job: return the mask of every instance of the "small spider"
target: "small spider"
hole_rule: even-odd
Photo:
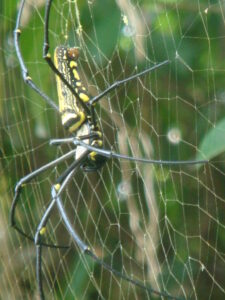
[[[207,163],[207,161],[170,161],[152,160],[144,158],[133,157],[113,152],[103,148],[103,133],[99,125],[99,121],[96,115],[95,106],[105,95],[127,82],[144,75],[152,71],[169,63],[169,60],[164,61],[135,75],[114,83],[98,95],[91,98],[82,83],[80,77],[78,70],[78,63],[79,51],[77,47],[72,48],[64,46],[58,46],[54,51],[54,63],[49,52],[49,47],[48,26],[52,0],[46,1],[44,29],[44,38],[43,57],[56,75],[58,97],[59,99],[59,107],[42,91],[35,84],[29,74],[21,53],[19,43],[19,39],[21,32],[19,28],[25,0],[22,0],[18,12],[14,36],[16,51],[19,61],[24,81],[41,96],[56,111],[60,114],[62,125],[70,134],[69,138],[51,140],[50,143],[56,145],[68,144],[69,143],[74,145],[74,149],[51,162],[43,166],[22,178],[16,185],[15,192],[10,215],[11,225],[21,234],[35,243],[37,255],[37,278],[39,291],[41,299],[44,299],[41,268],[42,262],[42,246],[58,248],[64,248],[67,246],[53,245],[42,242],[42,237],[46,231],[46,225],[51,213],[52,209],[56,205],[68,231],[80,249],[82,253],[91,257],[104,268],[125,280],[153,294],[172,299],[178,299],[164,292],[155,290],[145,285],[141,282],[133,279],[114,269],[96,256],[84,241],[82,241],[70,222],[61,200],[61,195],[78,168],[82,168],[83,172],[92,172],[97,170],[102,167],[109,158],[113,158],[122,159],[144,163],[174,165],[188,164]],[[43,172],[72,157],[74,157],[72,164],[64,171],[51,188],[51,195],[52,199],[39,224],[36,231],[35,237],[33,237],[23,231],[17,224],[15,218],[15,210],[22,190],[26,183],[27,183]],[[77,153],[78,145],[80,151]]]

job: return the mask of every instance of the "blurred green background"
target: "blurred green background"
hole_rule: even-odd
[[[96,95],[117,80],[123,79],[162,61],[169,59],[169,64],[141,78],[128,83],[104,98],[96,108],[105,137],[105,148],[128,155],[166,160],[208,159],[210,164],[194,166],[156,166],[111,160],[97,174],[84,174],[79,171],[63,196],[65,206],[71,221],[81,237],[100,257],[114,268],[147,284],[153,288],[184,299],[225,299],[225,196],[225,158],[224,154],[225,146],[225,57],[224,52],[225,44],[224,15],[225,1],[180,1],[172,0],[112,1],[106,0],[84,1],[58,1],[53,1],[50,18],[50,52],[53,56],[54,47],[61,44],[80,47],[79,66],[82,78],[91,95]],[[68,136],[61,126],[59,115],[32,90],[23,81],[13,42],[13,34],[19,1],[10,0],[0,2],[0,162],[1,166],[0,187],[0,236],[1,240],[0,259],[0,299],[38,299],[35,275],[35,248],[33,244],[14,232],[9,225],[8,218],[15,185],[20,178],[66,152],[70,147],[57,148],[48,146],[49,139]],[[139,288],[125,282],[104,270],[90,259],[81,255],[63,226],[56,209],[49,223],[47,240],[63,244],[74,244],[68,251],[44,249],[44,287],[47,299],[158,299]],[[54,75],[42,58],[44,15],[44,1],[28,1],[23,11],[20,42],[22,54],[33,81],[57,103],[57,94]],[[40,176],[27,186],[21,197],[17,213],[17,221],[23,229],[33,235],[50,199],[50,187],[71,160]]]

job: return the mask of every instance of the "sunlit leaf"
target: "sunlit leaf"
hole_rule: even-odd
[[[209,160],[215,157],[225,151],[225,119],[223,119],[215,125],[215,127],[210,130],[204,137],[200,145],[199,150],[197,157],[197,160],[201,159],[205,159]]]

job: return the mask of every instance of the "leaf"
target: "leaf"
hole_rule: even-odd
[[[198,160],[205,159],[209,160],[215,157],[225,151],[225,119],[223,119],[215,125],[215,127],[210,130],[204,137],[200,145],[197,157],[195,158]],[[197,166],[200,167],[200,165]]]

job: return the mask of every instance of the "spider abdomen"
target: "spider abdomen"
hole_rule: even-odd
[[[75,47],[74,48],[70,48],[63,46],[59,46],[55,49],[54,58],[54,62],[57,69],[64,77],[74,90],[74,95],[67,85],[62,81],[58,75],[56,75],[58,97],[59,99],[59,108],[61,115],[62,125],[71,133],[79,137],[82,130],[82,125],[85,129],[85,121],[89,130],[84,136],[89,136],[87,139],[89,145],[102,149],[103,144],[102,133],[97,123],[96,116],[94,116],[94,120],[83,108],[81,104],[86,103],[90,100],[90,98],[86,91],[86,89],[83,85],[80,78],[77,61],[79,56],[79,49]],[[91,151],[82,167],[84,171],[88,172],[95,171],[103,166],[106,160],[106,158],[94,151]],[[95,115],[94,110],[92,113]]]
[[[62,81],[58,75],[56,75],[57,89],[59,105],[59,110],[61,114],[62,124],[64,128],[68,130],[72,133],[76,132],[86,120],[86,115],[81,104],[82,102],[87,103],[90,99],[90,98],[86,91],[86,88],[82,84],[78,70],[77,60],[79,56],[79,52],[78,48],[70,48],[63,46],[59,46],[55,49],[54,56],[54,62],[57,69],[71,86],[74,90],[74,95],[71,91],[67,85]]]

